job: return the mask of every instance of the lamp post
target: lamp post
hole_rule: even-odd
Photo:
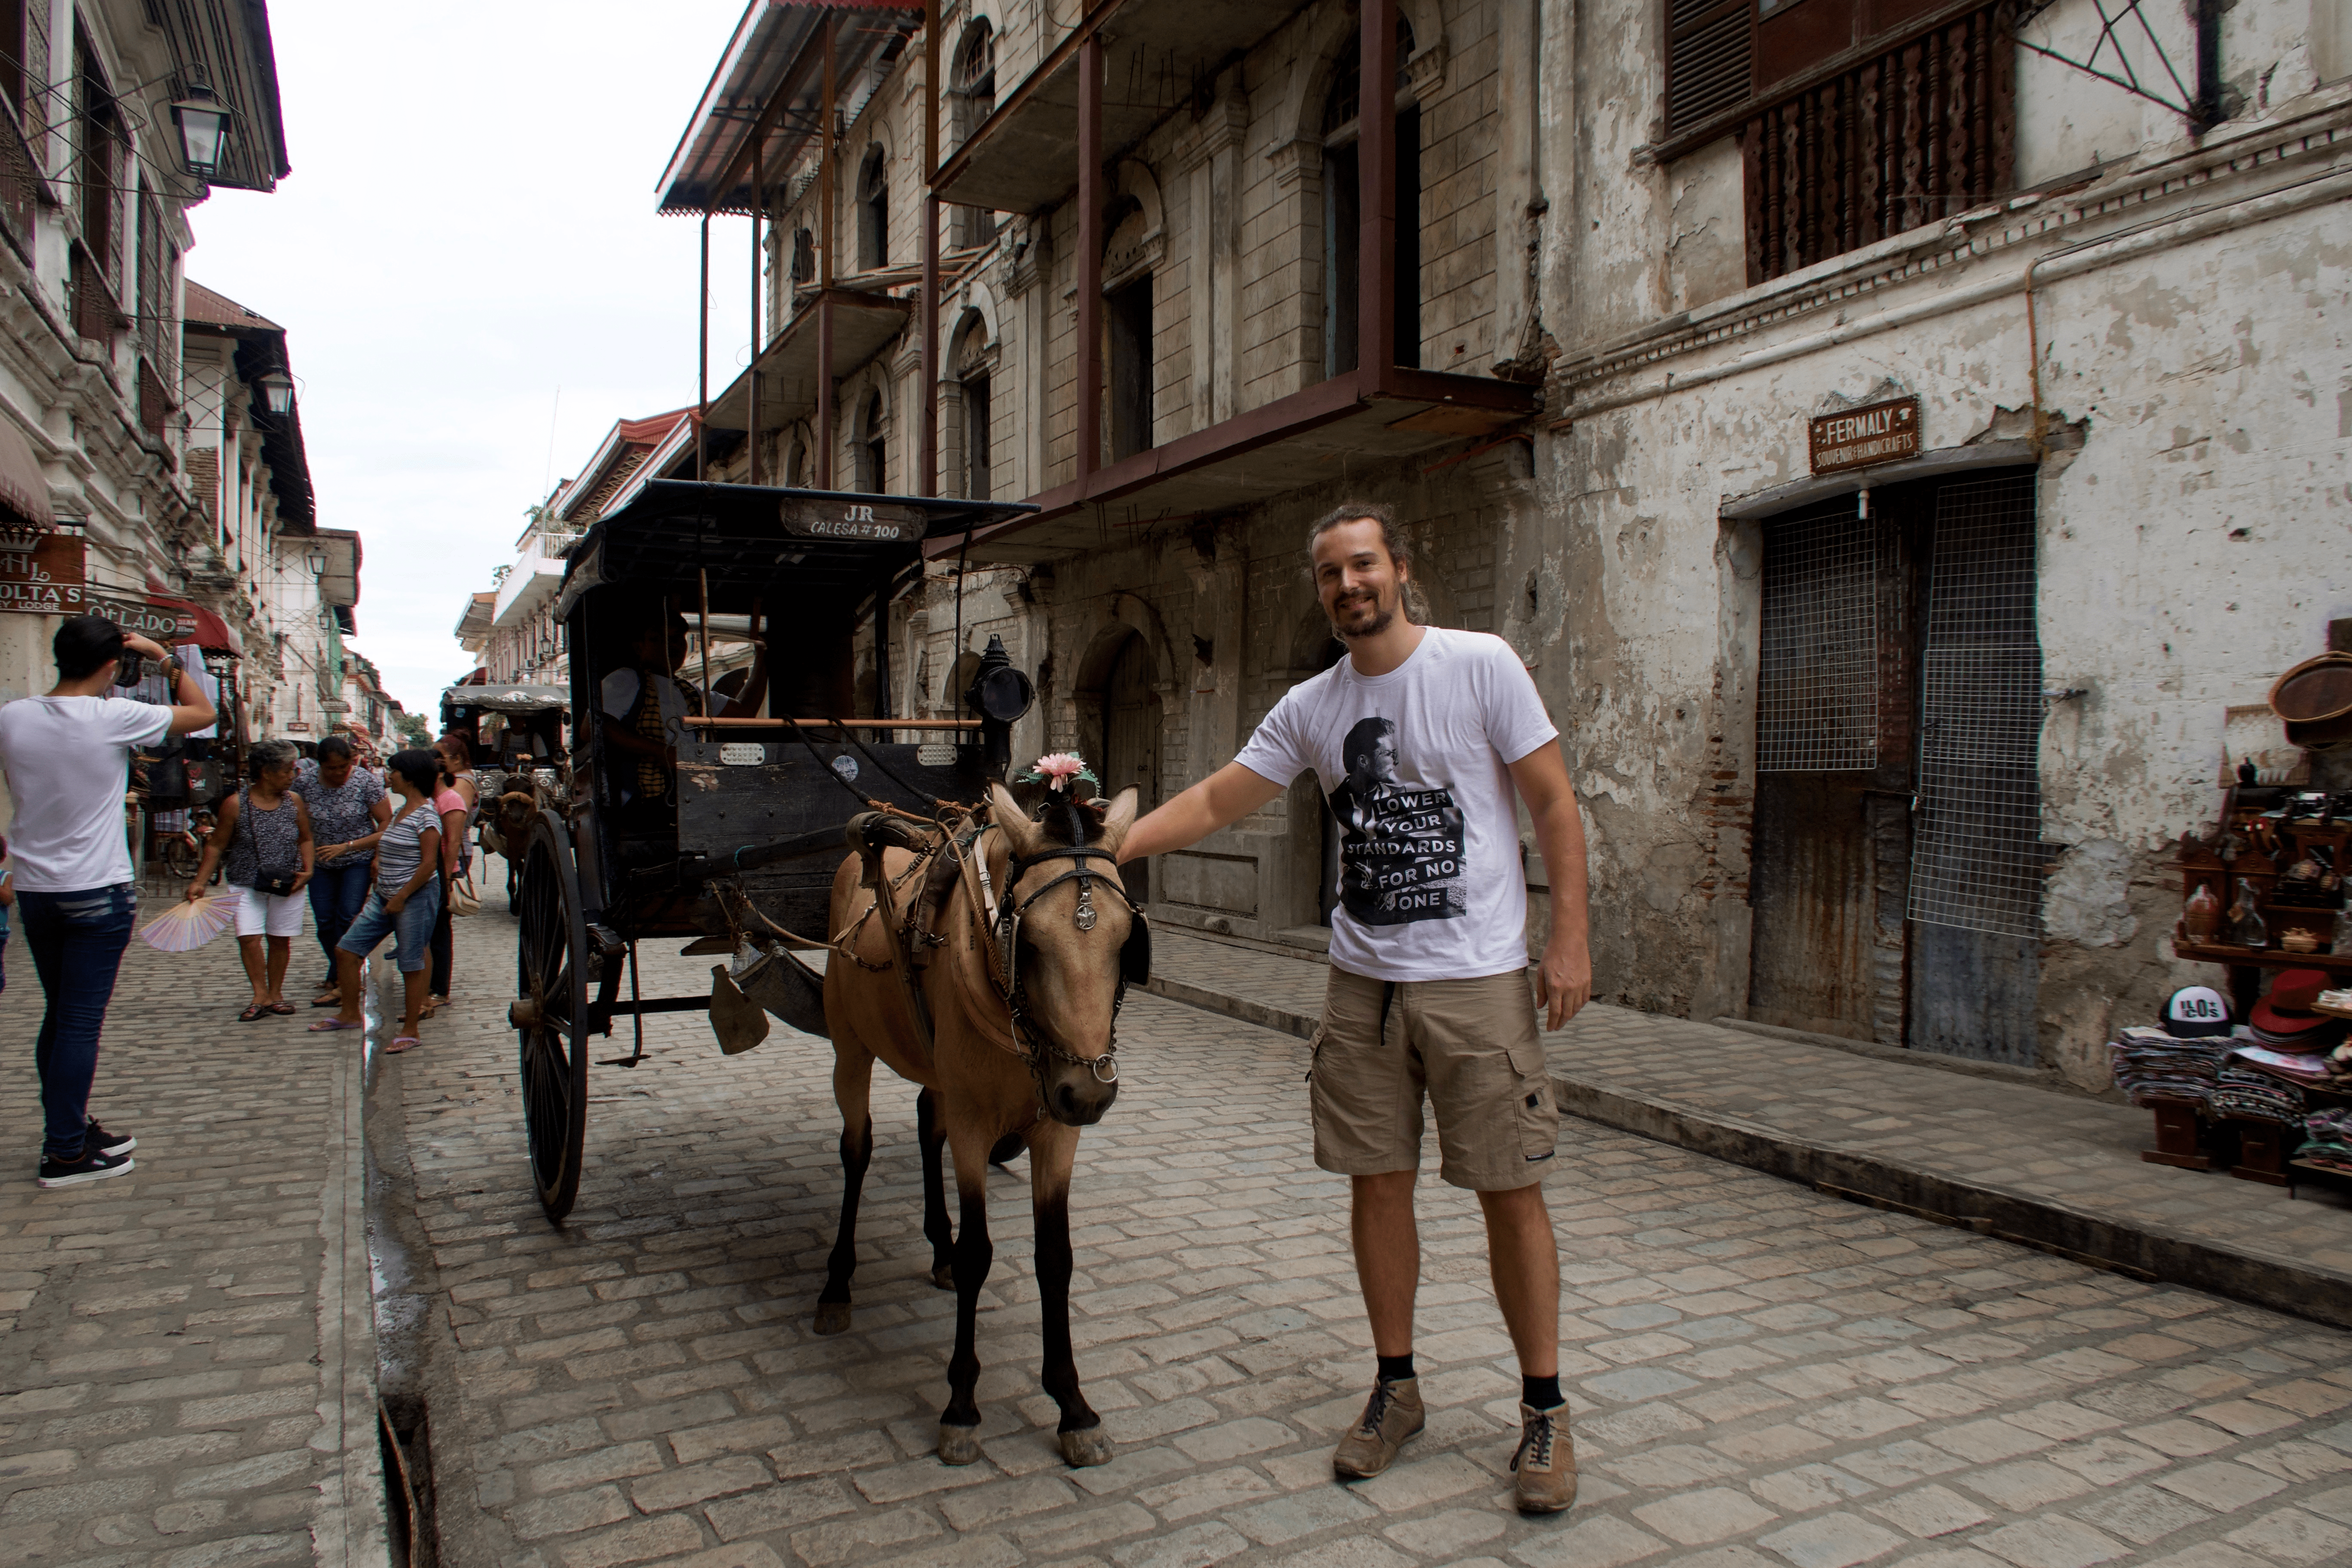
[[[218,100],[207,83],[199,76],[190,82],[185,97],[171,104],[171,111],[180,134],[184,167],[188,174],[208,183],[215,174],[230,134],[232,115]]]

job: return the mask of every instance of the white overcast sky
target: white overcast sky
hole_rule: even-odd
[[[436,721],[438,690],[472,665],[450,636],[469,592],[488,588],[550,479],[574,474],[611,424],[694,401],[696,224],[655,216],[656,184],[746,0],[500,0],[359,6],[337,0],[280,0],[270,8],[292,174],[270,195],[222,191],[190,214],[196,238],[187,275],[287,327],[321,526],[359,530],[365,550],[355,647],[380,665],[394,697]],[[713,385],[723,385],[745,354],[749,255],[745,219],[713,224]]]

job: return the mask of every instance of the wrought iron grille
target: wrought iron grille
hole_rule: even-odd
[[[1878,569],[1875,527],[1849,497],[1770,524],[1766,534],[1759,686],[1759,772],[1868,770],[1877,765],[1878,705],[1876,594]]]
[[[1916,818],[1908,912],[1915,921],[2032,939],[2040,935],[2043,879],[2037,756],[2042,720],[2042,664],[2035,614],[2034,478],[2031,472],[1944,485],[1937,497],[1924,655]]]

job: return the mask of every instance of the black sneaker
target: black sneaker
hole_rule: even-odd
[[[125,1154],[135,1149],[137,1141],[133,1135],[126,1131],[110,1131],[102,1128],[96,1119],[92,1118],[86,1124],[87,1147],[95,1147],[100,1152],[110,1156]]]
[[[134,1168],[134,1160],[128,1154],[109,1154],[86,1142],[79,1157],[70,1160],[45,1155],[39,1168],[37,1182],[41,1188],[56,1188],[92,1182],[129,1173]]]

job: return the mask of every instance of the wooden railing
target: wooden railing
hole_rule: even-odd
[[[1748,274],[1751,286],[1971,207],[2013,190],[2015,153],[2013,0],[2001,0],[1757,112],[1742,128]]]

